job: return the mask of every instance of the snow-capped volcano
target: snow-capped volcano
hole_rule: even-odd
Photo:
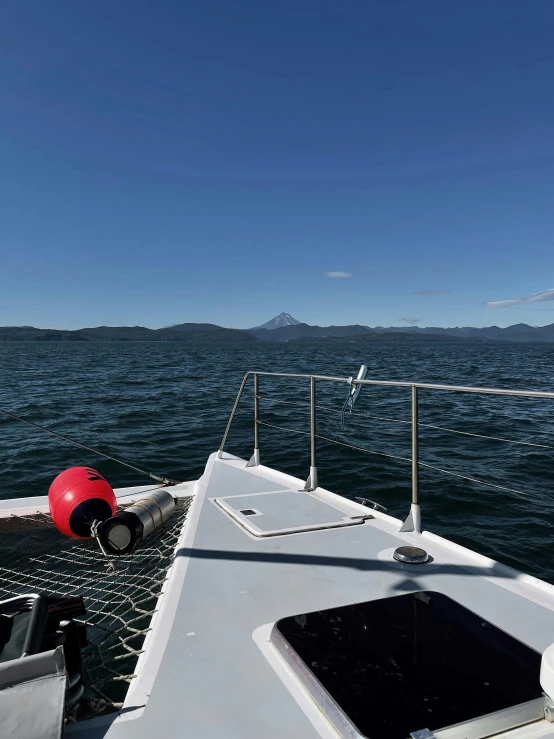
[[[262,325],[258,326],[250,330],[261,329],[266,329],[271,330],[287,326],[295,325],[299,325],[302,321],[299,321],[287,313],[282,312],[282,313]]]

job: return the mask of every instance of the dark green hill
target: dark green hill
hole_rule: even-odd
[[[247,344],[256,342],[256,338],[248,333],[240,330],[216,327],[212,329],[200,330],[196,328],[182,329],[150,329],[138,326],[130,327],[104,327],[86,328],[73,331],[42,329],[31,327],[0,327],[0,341],[66,342],[82,341],[80,342],[149,341],[207,343],[213,344],[222,343]]]
[[[361,335],[365,335],[373,333],[369,328],[359,325],[335,326],[324,327],[316,326],[312,326],[305,323],[293,324],[273,329],[262,329],[264,328],[249,330],[248,332],[260,340],[284,342],[287,341],[311,338],[341,337]]]

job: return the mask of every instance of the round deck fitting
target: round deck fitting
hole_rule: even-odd
[[[403,546],[396,549],[393,554],[395,560],[402,563],[413,564],[420,564],[425,563],[428,559],[428,555],[426,551],[418,547],[410,546]]]

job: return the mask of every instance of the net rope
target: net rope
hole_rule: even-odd
[[[127,556],[106,558],[95,540],[76,540],[65,537],[55,529],[49,514],[15,515],[0,520],[0,600],[31,592],[82,596],[88,613],[76,620],[86,624],[88,645],[82,649],[87,688],[77,718],[81,719],[121,708],[130,682],[135,676],[134,671],[154,614],[162,588],[175,555],[175,550],[186,519],[190,501],[188,497],[183,505],[178,506],[169,520]]]

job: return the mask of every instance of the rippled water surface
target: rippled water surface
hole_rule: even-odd
[[[0,406],[100,450],[135,462],[141,467],[179,479],[196,479],[202,472],[207,456],[217,449],[243,375],[248,369],[351,376],[364,361],[372,378],[553,391],[554,387],[554,346],[470,343],[405,345],[384,343],[369,346],[331,341],[327,344],[304,344],[207,347],[152,343],[112,343],[39,345],[28,343],[0,344]],[[501,561],[554,582],[554,401],[420,391],[421,462],[511,490],[488,487],[422,466],[420,494],[425,527]],[[66,467],[82,464],[94,465],[115,487],[143,483],[141,475],[0,416],[0,498],[45,494],[53,478]],[[410,453],[410,412],[410,389],[363,388],[355,414],[346,417],[346,429],[341,432],[339,412],[347,390],[345,385],[318,385],[318,434],[346,443],[408,459]],[[393,516],[406,517],[410,496],[410,461],[363,453],[319,439],[318,462],[320,484],[347,496],[366,496],[384,505]],[[262,379],[261,421],[297,431],[308,430],[309,381]],[[309,470],[309,437],[264,426],[260,427],[262,462],[305,478]],[[252,389],[246,391],[226,449],[248,459],[253,443]],[[542,445],[516,445],[443,431],[423,424]]]

